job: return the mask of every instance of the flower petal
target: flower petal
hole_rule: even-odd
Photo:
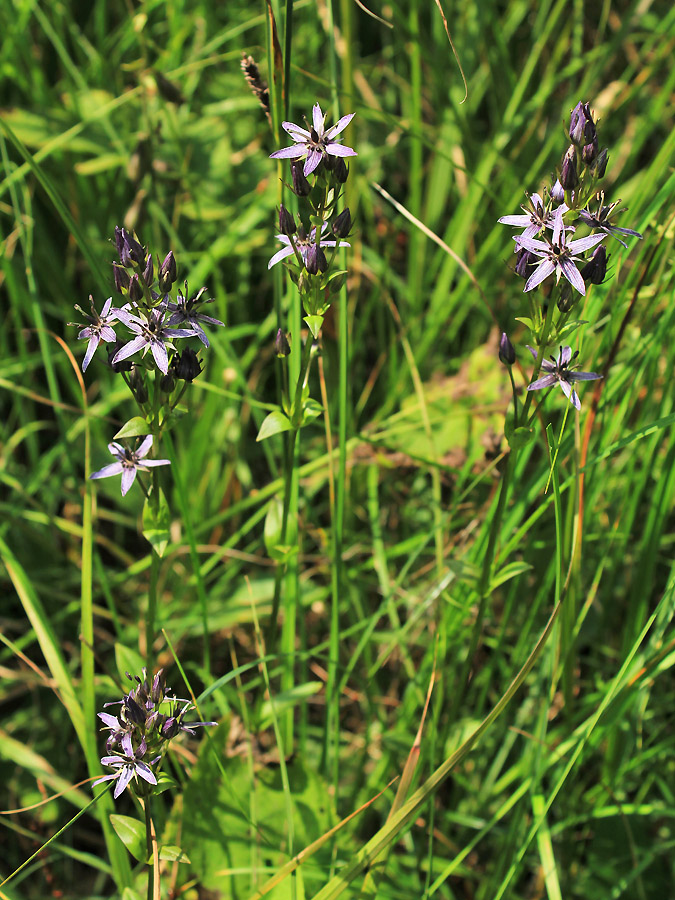
[[[291,122],[286,121],[282,122],[282,127],[294,140],[298,140],[302,139],[303,141],[310,140],[311,136],[309,131]]]
[[[286,158],[299,158],[305,155],[307,151],[306,145],[298,143],[274,152],[269,157],[275,159]]]
[[[303,173],[305,177],[311,174],[319,165],[322,159],[322,152],[314,150],[309,150],[307,158],[304,166]]]
[[[583,295],[585,295],[586,290],[584,281],[580,273],[574,264],[570,259],[561,258],[559,261],[559,268],[564,276],[575,289]]]
[[[293,248],[290,246],[286,246],[288,247],[284,247],[275,253],[268,263],[268,270],[277,263],[283,259],[294,254]]]
[[[555,269],[554,265],[550,260],[546,259],[539,264],[526,283],[524,289],[524,293],[532,290],[547,278]]]
[[[89,365],[90,362],[93,357],[94,353],[98,346],[99,342],[99,336],[92,336],[89,341],[87,349],[82,364],[82,372],[84,373]]]
[[[121,474],[124,468],[122,462],[114,462],[93,473],[88,477],[91,479],[97,479],[115,476]]]
[[[572,241],[567,246],[568,250],[573,254],[583,252],[595,246],[604,240],[605,235],[604,234],[596,234]]]
[[[144,336],[139,335],[121,348],[114,356],[111,364],[114,365],[124,359],[128,358],[146,347],[148,341]]]
[[[114,790],[113,796],[116,800],[127,786],[132,779],[134,770],[132,766],[126,765],[121,771],[118,777],[118,782]]]
[[[142,461],[139,465],[139,468],[144,469],[148,467],[153,467],[167,465],[171,464],[171,460],[161,459],[151,459]]]
[[[538,379],[527,387],[528,391],[547,388],[553,386],[559,380],[556,374],[550,373]]]
[[[318,101],[314,106],[312,112],[312,120],[314,129],[320,136],[324,134],[325,116],[322,112]]]
[[[136,477],[137,470],[135,466],[125,466],[123,469],[121,483],[121,493],[124,497],[133,484]]]
[[[531,224],[531,215],[506,215],[508,216],[503,216],[498,219],[498,223],[519,227],[526,228]]]
[[[151,351],[158,369],[165,375],[168,373],[168,354],[165,346],[163,342],[157,339],[156,339],[151,342]]]
[[[153,443],[153,435],[149,433],[143,440],[139,447],[135,452],[135,456],[139,459],[143,459],[149,451]]]
[[[570,346],[565,346],[560,349],[558,360],[558,366],[568,366],[572,359],[572,350]]]
[[[330,141],[344,130],[353,118],[355,114],[351,113],[340,118],[336,124],[332,126],[325,132],[324,137],[326,140]]]
[[[571,382],[586,381],[595,380],[603,378],[603,375],[597,373],[591,372],[569,372],[567,375],[567,379]]]
[[[136,763],[135,768],[136,773],[146,781],[151,784],[156,785],[157,781],[156,777],[152,771],[146,763],[140,761]]]
[[[358,155],[356,151],[351,148],[341,144],[331,142],[326,145],[326,152],[337,157],[350,157]]]

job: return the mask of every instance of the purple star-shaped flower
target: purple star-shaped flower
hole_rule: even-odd
[[[520,237],[531,238],[545,229],[554,227],[554,215],[552,211],[546,209],[541,197],[537,192],[529,195],[528,206],[521,206],[524,214],[520,214],[503,216],[498,219],[499,223],[525,229]],[[565,204],[563,212],[569,208]]]
[[[533,289],[555,272],[557,283],[562,274],[576,290],[585,295],[585,283],[575,263],[582,258],[574,255],[585,251],[594,247],[604,239],[605,234],[593,235],[566,243],[566,232],[562,217],[563,206],[556,210],[552,239],[546,241],[520,236],[514,238],[518,249],[525,248],[541,260],[526,282],[524,293]]]
[[[353,149],[336,142],[336,138],[347,126],[355,114],[344,115],[333,127],[325,129],[325,116],[322,112],[318,102],[313,106],[312,117],[312,125],[308,130],[290,122],[282,121],[282,126],[295,143],[291,146],[281,149],[270,154],[270,158],[302,159],[306,157],[303,172],[306,177],[315,170],[326,155],[337,157],[348,157],[358,155]]]
[[[124,497],[135,481],[137,470],[144,471],[152,467],[170,465],[170,460],[150,459],[145,459],[153,443],[153,435],[147,435],[137,450],[133,451],[116,442],[111,442],[108,446],[110,453],[115,457],[117,461],[106,466],[90,475],[90,479],[100,479],[121,474],[121,493]]]
[[[557,359],[553,356],[542,361],[541,368],[546,374],[527,386],[528,391],[544,389],[559,383],[563,392],[577,410],[580,410],[580,402],[577,394],[573,386],[575,382],[582,381],[596,380],[604,376],[591,372],[581,372],[573,371],[574,366],[570,366],[578,355],[578,350],[573,353],[570,346],[559,347],[559,354]],[[538,355],[536,351],[528,345],[528,348],[536,361]]]
[[[113,793],[116,800],[131,781],[139,776],[151,785],[157,785],[156,777],[149,765],[141,760],[148,748],[144,737],[139,746],[134,750],[130,733],[125,733],[121,740],[123,755],[108,756],[101,758],[101,764],[118,770],[116,772],[103,776],[93,782],[93,786],[106,781],[118,780]],[[157,757],[152,763],[157,761]]]
[[[166,308],[173,312],[166,324],[170,326],[186,323],[207,349],[209,345],[209,341],[200,323],[225,327],[223,322],[198,311],[198,306],[205,302],[214,302],[210,299],[201,300],[202,295],[206,292],[206,287],[201,288],[193,298],[187,300],[188,292],[187,282],[185,282],[185,295],[178,291],[176,304],[168,300]]]
[[[117,352],[111,362],[113,366],[122,360],[127,358],[139,351],[147,352],[149,347],[158,368],[165,376],[168,371],[168,356],[166,345],[173,347],[171,342],[173,338],[182,337],[191,337],[195,332],[191,329],[175,329],[169,330],[165,306],[161,304],[146,314],[134,315],[124,309],[116,309],[115,313],[120,320],[137,335]]]
[[[611,222],[611,217],[616,207],[621,201],[618,200],[608,205],[604,205],[604,194],[602,191],[598,196],[598,209],[594,214],[589,210],[579,210],[579,217],[583,221],[592,229],[603,232],[616,238],[626,249],[627,245],[618,235],[634,236],[642,240],[642,234],[634,230],[617,226]],[[616,211],[622,213],[625,209]]]
[[[82,313],[90,324],[83,328],[78,335],[78,339],[88,339],[89,343],[82,364],[82,371],[85,372],[93,356],[101,341],[106,342],[113,342],[117,339],[111,323],[116,322],[118,318],[116,309],[111,314],[112,296],[106,300],[100,315],[96,311],[92,297],[90,294],[91,315],[86,314],[79,306],[74,307]]]
[[[297,236],[290,237],[283,234],[277,234],[276,237],[284,246],[268,261],[268,269],[283,259],[294,255],[293,243],[296,245],[306,267],[309,250],[316,244],[316,228],[312,228],[308,236],[304,231],[299,230]],[[351,247],[347,241],[324,240],[323,235],[327,228],[327,224],[324,222],[321,233],[320,244],[320,248]]]

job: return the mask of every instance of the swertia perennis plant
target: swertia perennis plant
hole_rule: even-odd
[[[570,336],[584,323],[570,319],[571,313],[590,285],[603,283],[609,259],[603,241],[612,236],[626,248],[623,236],[642,237],[638,231],[616,225],[612,220],[618,201],[606,205],[604,192],[598,190],[598,184],[605,174],[609,151],[599,148],[597,125],[588,103],[580,102],[572,110],[568,130],[570,143],[562,158],[555,181],[540,194],[532,193],[521,214],[501,216],[498,222],[521,229],[514,239],[516,259],[515,272],[525,280],[524,290],[530,302],[530,316],[517,318],[530,329],[530,341],[537,349],[528,346],[534,356],[535,364],[528,392],[559,385],[571,404],[579,411],[580,402],[573,383],[596,379],[602,376],[593,372],[579,372],[571,364],[580,352],[567,345]],[[520,423],[516,415],[512,426],[507,429],[508,440],[519,429],[521,440],[530,429],[527,420],[528,396]],[[505,334],[500,347],[500,359],[509,367],[515,363],[515,351]],[[550,285],[550,276],[556,276],[552,288],[538,295],[538,289]],[[590,233],[578,235],[577,229],[587,229]]]

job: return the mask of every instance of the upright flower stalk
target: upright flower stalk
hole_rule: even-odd
[[[124,498],[136,482],[146,497],[143,515],[143,533],[152,546],[152,558],[146,631],[147,654],[150,663],[155,632],[156,590],[159,559],[169,540],[169,516],[167,503],[160,487],[159,468],[170,465],[170,460],[149,457],[161,442],[162,433],[173,426],[185,410],[180,404],[188,385],[201,373],[202,364],[195,347],[209,348],[209,341],[204,327],[222,326],[222,322],[204,313],[203,306],[210,302],[203,287],[192,296],[185,281],[182,291],[178,286],[178,267],[173,251],[155,259],[135,234],[116,226],[114,240],[118,258],[113,263],[113,282],[119,298],[117,304],[109,297],[98,314],[92,297],[90,315],[77,308],[87,320],[77,337],[88,342],[81,369],[87,371],[101,345],[108,350],[106,364],[127,384],[138,411],[118,431],[107,447],[115,460],[89,475],[96,480],[121,475],[121,493]]]
[[[613,237],[625,247],[624,237],[642,238],[638,231],[616,225],[612,219],[618,201],[606,205],[604,193],[597,187],[605,174],[609,157],[607,149],[600,149],[597,124],[588,102],[579,102],[571,112],[568,130],[570,143],[564,152],[554,178],[542,191],[530,194],[521,214],[506,214],[497,221],[520,230],[514,237],[515,273],[525,281],[523,291],[529,302],[529,315],[517,318],[529,331],[529,341],[525,341],[534,361],[522,405],[518,404],[518,391],[511,368],[517,361],[516,349],[505,332],[501,338],[498,358],[508,369],[513,395],[513,411],[506,421],[505,431],[510,447],[490,527],[487,547],[483,557],[478,589],[478,613],[462,678],[462,691],[466,688],[474,655],[480,640],[487,601],[491,591],[492,573],[498,537],[514,470],[517,451],[532,439],[535,413],[530,411],[532,400],[540,392],[559,386],[567,404],[563,426],[569,411],[579,412],[582,404],[576,388],[578,383],[602,378],[597,372],[579,370],[579,350],[570,347],[570,340],[584,322],[571,318],[575,307],[591,286],[605,281],[609,257],[605,245],[607,239]],[[561,596],[562,586],[559,569],[557,598]],[[557,457],[552,452],[552,467]]]
[[[315,347],[320,341],[323,322],[330,305],[343,286],[347,272],[337,267],[337,250],[350,246],[348,240],[352,225],[351,211],[340,203],[349,172],[345,159],[356,156],[356,151],[342,143],[342,134],[353,118],[353,114],[344,115],[335,125],[327,127],[325,115],[317,102],[306,128],[288,121],[281,124],[293,143],[272,153],[270,158],[290,160],[287,183],[296,200],[298,211],[295,215],[283,205],[279,208],[277,240],[281,245],[269,259],[268,269],[282,263],[298,293],[307,329],[305,335],[279,330],[275,342],[275,353],[281,361],[283,374],[281,406],[266,417],[259,430],[258,441],[282,432],[287,433],[284,473],[284,494],[278,542],[279,552],[267,649],[275,650],[277,626],[282,581],[288,549],[286,545],[296,440],[299,430],[320,415],[322,407],[310,394],[310,372]]]

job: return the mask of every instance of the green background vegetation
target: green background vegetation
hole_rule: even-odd
[[[69,323],[91,292],[98,307],[112,291],[113,229],[124,223],[157,253],[175,249],[180,276],[216,299],[208,311],[224,321],[190,394],[191,411],[171,434],[171,545],[161,564],[159,617],[195,695],[214,686],[201,711],[222,723],[200,747],[185,741],[174,771],[185,790],[165,795],[160,825],[192,862],[167,871],[164,888],[188,885],[181,896],[247,897],[291,857],[400,776],[422,722],[414,791],[456,750],[497,703],[537,643],[561,589],[579,529],[574,465],[592,415],[583,489],[583,530],[575,554],[563,611],[519,692],[403,827],[384,838],[389,850],[364,894],[390,898],[646,898],[667,896],[673,884],[675,737],[673,718],[674,606],[673,280],[675,8],[667,2],[481,2],[447,5],[448,26],[467,81],[467,96],[436,5],[415,0],[378,6],[379,21],[348,1],[295,3],[288,86],[290,118],[300,122],[318,99],[329,117],[356,112],[344,141],[357,149],[346,196],[357,226],[349,253],[347,375],[340,377],[340,309],[336,303],[323,329],[322,363],[333,441],[337,436],[340,396],[346,398],[347,463],[337,485],[346,497],[338,607],[330,594],[334,522],[324,419],[301,432],[298,582],[287,587],[296,617],[296,655],[276,654],[260,668],[259,631],[270,609],[275,571],[267,548],[280,486],[281,440],[254,441],[268,404],[276,401],[275,274],[269,272],[281,171],[267,155],[279,145],[240,71],[241,52],[253,54],[268,79],[269,8],[242,2],[44,3],[10,0],[0,5],[2,105],[0,404],[0,634],[0,808],[30,806],[86,777],[103,749],[92,712],[119,695],[123,670],[142,666],[150,555],[137,529],[143,497],[137,487],[122,501],[117,480],[97,482],[92,523],[84,474],[109,462],[105,444],[133,411],[126,389],[97,355],[85,377],[86,411],[74,361],[85,351]],[[557,435],[564,410],[560,391],[545,397],[538,439],[519,454],[476,658],[468,658],[477,612],[476,586],[497,496],[509,382],[495,355],[499,330],[509,331],[525,369],[529,364],[515,317],[529,312],[512,265],[511,229],[495,224],[550,177],[566,146],[564,123],[578,99],[590,101],[611,156],[604,190],[630,208],[619,223],[644,233],[628,250],[609,240],[612,278],[589,293],[581,316],[584,369],[611,367],[604,382],[581,388],[582,415],[568,417],[558,461],[559,503],[543,492],[550,472],[543,428],[551,420]],[[95,810],[90,810],[3,890],[12,898],[118,896],[130,877],[124,850],[111,860]],[[387,821],[396,784],[322,846],[273,896],[314,897]],[[87,784],[37,809],[1,817],[4,878],[89,801]],[[155,648],[179,697],[186,689],[164,637]],[[328,660],[331,613],[341,628],[336,675]],[[271,4],[283,48],[285,8]],[[424,231],[392,205],[377,184],[425,226]],[[355,898],[365,884],[363,874],[341,888]],[[267,677],[276,702],[259,705]],[[159,74],[180,89],[169,97]],[[116,811],[134,813],[128,794]],[[315,365],[312,396],[322,395]],[[281,740],[290,757],[279,765]]]

